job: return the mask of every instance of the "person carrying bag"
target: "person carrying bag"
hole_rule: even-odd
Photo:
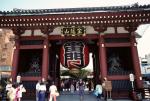
[[[54,84],[54,82],[52,82],[52,84],[49,88],[50,96],[49,97],[49,101],[53,101],[51,100],[54,99],[54,101],[56,101],[56,97],[59,96],[59,91],[58,93],[57,88]]]
[[[7,96],[9,100],[10,101],[15,101],[17,89],[16,85],[13,84],[9,91],[8,90]]]
[[[102,84],[101,86],[100,81],[96,86],[96,88],[94,92],[95,97],[96,96],[98,101],[101,99],[102,91]]]

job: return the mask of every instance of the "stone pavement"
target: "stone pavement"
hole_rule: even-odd
[[[78,94],[76,93],[74,94],[62,93],[61,94],[58,98],[57,96],[57,101],[80,101],[80,98]],[[92,94],[85,94],[84,96],[84,100],[82,101],[97,101],[96,97]],[[132,100],[127,100],[124,99],[120,100],[106,100],[109,101],[130,101]],[[24,101],[34,101],[36,100],[31,100],[27,99],[29,100],[21,100]],[[105,100],[101,100],[99,101],[103,101]],[[46,101],[47,101],[47,100],[46,99]]]
[[[59,95],[61,96],[57,97],[57,101],[80,101],[80,100],[79,96],[75,95]],[[84,100],[82,101],[97,101],[97,99],[93,96],[89,95],[85,95],[84,98]],[[109,101],[133,101],[131,100],[127,100],[124,99],[120,100],[106,100]],[[34,100],[21,100],[24,101],[36,101]],[[102,101],[106,101],[104,100],[99,100]],[[47,101],[47,100],[46,99],[46,101]]]
[[[79,95],[62,95],[56,99],[59,101],[80,101],[80,99]],[[86,95],[85,94],[84,99],[83,101],[97,101],[96,97],[92,95]],[[132,100],[127,100],[123,99],[125,100],[108,100],[111,101],[130,101]],[[106,101],[104,100],[99,100],[102,101]]]

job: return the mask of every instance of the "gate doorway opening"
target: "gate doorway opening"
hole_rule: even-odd
[[[95,81],[94,77],[93,73],[94,75],[93,63],[92,52],[91,54],[90,52],[89,57],[90,58],[88,66],[86,66],[86,67],[79,70],[70,70],[66,68],[60,64],[60,90],[63,91],[78,91],[79,89],[78,84],[80,79],[82,79],[82,82],[83,80],[85,86],[84,90],[87,91],[93,91],[94,89]]]
[[[89,61],[88,65],[80,69],[69,69],[69,68],[62,65],[61,60],[61,49],[62,45],[66,42],[60,41],[50,41],[51,45],[49,53],[49,76],[51,80],[55,82],[59,90],[64,91],[70,91],[71,89],[71,83],[74,86],[75,90],[78,90],[78,83],[81,78],[84,81],[85,85],[85,89],[86,91],[90,91],[94,90],[96,83],[99,79],[100,72],[98,60],[98,46],[96,44],[96,40],[92,41],[88,41],[86,44],[89,50],[89,55],[88,59]],[[67,40],[67,42],[73,41],[74,43],[74,40]],[[81,42],[81,40],[76,40],[76,42]],[[56,51],[51,51],[54,50]]]

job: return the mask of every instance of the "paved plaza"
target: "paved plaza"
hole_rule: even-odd
[[[60,95],[62,96],[58,97],[58,101],[80,101],[79,95]],[[85,94],[84,99],[83,101],[97,101],[96,97],[92,95],[86,95]],[[113,100],[114,101],[130,101],[132,100],[127,100],[123,99],[125,100]],[[106,100],[102,100],[100,101],[104,101]],[[112,100],[108,100],[111,101],[112,101]]]
[[[58,98],[57,96],[57,101],[80,101],[80,98],[78,94],[71,94],[61,93],[61,94]],[[84,96],[84,100],[82,101],[97,101],[96,97],[92,94],[85,94]],[[130,101],[132,100],[122,99],[120,100],[107,100],[108,101]],[[28,100],[22,100],[25,101],[34,101],[36,100],[32,100],[26,99]],[[101,101],[105,101],[105,100],[101,100]]]
[[[80,101],[80,100],[79,96],[75,95],[62,95],[58,97],[57,96],[57,101]],[[84,99],[83,101],[97,101],[97,100],[94,96],[86,95],[85,94]],[[131,101],[133,100],[128,100],[123,99],[119,100],[107,100],[110,101]],[[24,101],[36,101],[34,100],[21,100]],[[104,100],[99,100],[102,101],[106,101]]]

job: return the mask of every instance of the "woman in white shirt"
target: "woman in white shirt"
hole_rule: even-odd
[[[57,88],[54,84],[54,82],[52,82],[52,84],[49,88],[50,96],[49,101],[53,101],[51,100],[54,99],[54,101],[56,101],[56,96],[60,95],[59,94],[57,90]]]
[[[97,85],[96,84],[96,89],[95,90],[97,94],[97,100],[99,101],[101,99],[102,91],[102,86],[99,81]]]
[[[9,88],[9,90],[7,94],[9,101],[15,101],[16,95],[16,85],[11,85],[13,86]]]
[[[39,88],[39,93],[38,100],[41,101],[45,101],[46,88],[46,84],[43,82],[41,82]]]
[[[36,85],[36,101],[40,101],[38,99],[39,92],[39,89],[41,81],[39,80]]]

